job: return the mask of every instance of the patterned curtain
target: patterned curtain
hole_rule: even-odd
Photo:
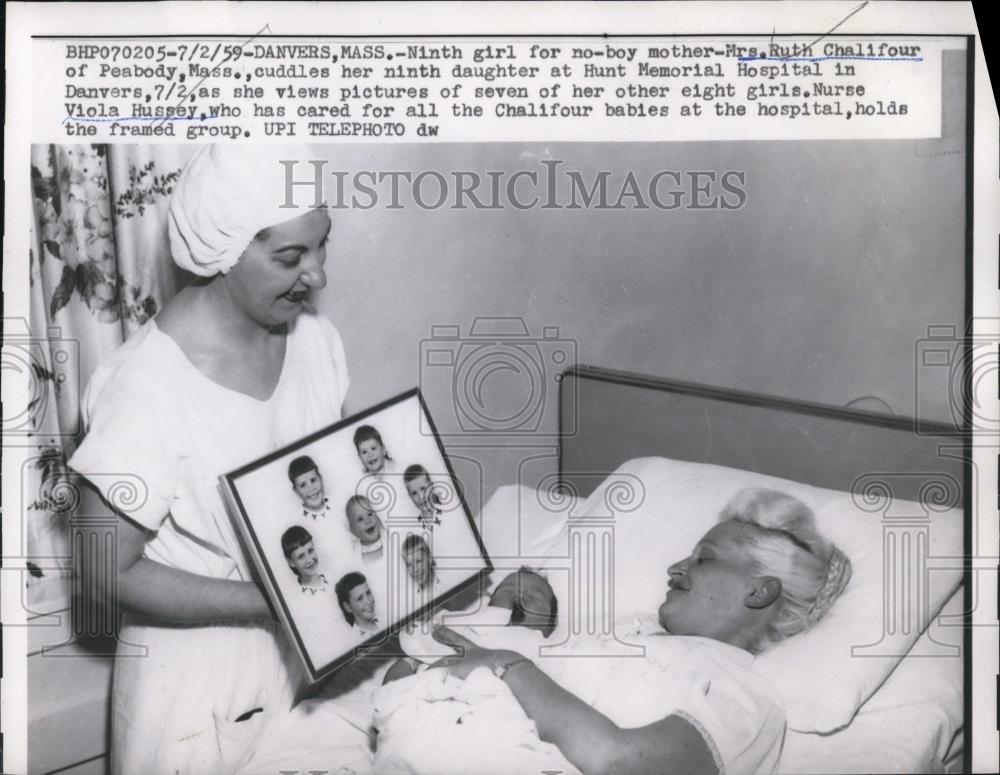
[[[95,367],[155,313],[185,283],[185,276],[171,261],[166,233],[166,208],[173,185],[190,150],[177,146],[39,145],[32,148],[31,171],[34,216],[31,227],[30,278],[30,317],[26,334],[30,345],[22,356],[31,377],[30,403],[23,415],[32,456],[23,474],[25,538],[30,570],[27,599],[29,609],[50,598],[61,598],[65,591],[65,577],[70,573],[69,522],[76,501],[60,483],[69,457],[81,438],[80,409],[83,392]]]

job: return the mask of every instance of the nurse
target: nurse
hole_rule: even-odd
[[[116,659],[112,703],[111,770],[115,773],[274,773],[280,769],[366,767],[368,738],[324,706],[291,708],[299,679],[296,662],[256,583],[218,491],[218,476],[339,419],[349,382],[343,346],[336,328],[306,303],[310,292],[323,287],[331,221],[325,209],[281,209],[285,188],[281,158],[296,158],[294,150],[210,145],[196,149],[177,182],[169,207],[169,238],[173,260],[197,277],[94,372],[83,404],[88,433],[69,463],[113,503],[114,472],[129,474],[144,489],[137,501],[117,516],[116,602],[125,609],[120,640],[147,648],[146,658]],[[101,585],[101,569],[84,566],[84,573]]]

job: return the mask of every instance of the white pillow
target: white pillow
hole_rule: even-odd
[[[849,723],[862,703],[881,685],[920,635],[916,625],[886,633],[883,602],[886,598],[884,547],[884,533],[902,534],[914,542],[928,540],[927,557],[945,558],[961,556],[963,517],[961,509],[937,511],[912,502],[895,501],[887,519],[875,503],[861,508],[850,494],[736,469],[658,458],[630,460],[602,483],[567,522],[567,533],[590,523],[613,525],[615,567],[614,576],[614,616],[622,631],[631,618],[655,613],[667,590],[667,566],[687,556],[706,531],[717,522],[721,509],[737,491],[747,487],[772,487],[799,498],[815,512],[819,529],[842,549],[852,562],[853,576],[842,597],[814,628],[778,644],[755,660],[754,669],[771,679],[785,700],[789,728],[801,731],[830,732]],[[931,621],[961,582],[961,563],[943,560],[916,585],[926,597],[924,623]],[[876,643],[878,647],[853,653],[853,648]],[[915,560],[918,552],[899,550]]]
[[[505,558],[535,558],[548,556],[554,540],[564,535],[568,515],[575,512],[577,504],[573,498],[566,498],[558,502],[534,489],[521,485],[507,485],[498,488],[484,505],[477,525],[488,554],[499,563],[505,563]]]

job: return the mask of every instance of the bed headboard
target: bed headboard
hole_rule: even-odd
[[[785,478],[826,488],[848,491],[873,478],[888,483],[894,498],[919,501],[927,486],[945,481],[961,505],[964,488],[962,436],[954,426],[921,422],[918,435],[913,418],[831,406],[587,366],[576,366],[563,373],[560,388],[560,479],[582,496],[588,495],[600,480],[627,460],[648,455],[727,466]]]

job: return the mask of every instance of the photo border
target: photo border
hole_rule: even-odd
[[[355,658],[363,658],[386,643],[404,627],[428,614],[447,600],[478,584],[495,569],[465,497],[464,489],[455,472],[418,386],[323,428],[219,477],[220,488],[240,537],[253,561],[255,574],[264,588],[269,604],[290,636],[300,659],[307,672],[310,685],[318,684]],[[238,490],[237,480],[345,428],[415,397],[431,432],[451,480],[485,566],[473,576],[445,590],[406,616],[393,622],[341,656],[321,666],[316,666],[308,651],[265,553],[259,537]]]

